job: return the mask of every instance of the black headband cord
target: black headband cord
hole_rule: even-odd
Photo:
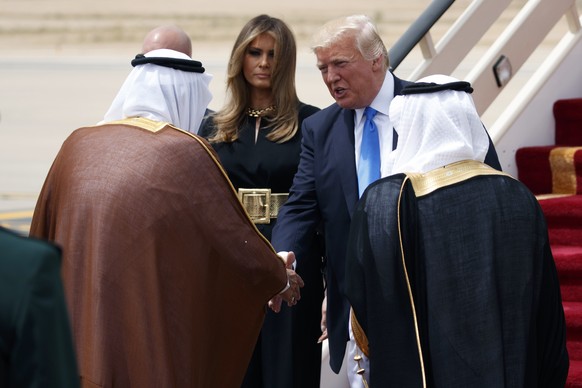
[[[133,67],[145,64],[152,64],[184,71],[189,72],[202,73],[206,72],[201,62],[194,60],[182,59],[178,58],[158,57],[146,57],[142,54],[139,54],[130,62]]]
[[[465,81],[450,82],[452,83],[441,84],[422,82],[413,83],[404,87],[401,92],[402,95],[406,95],[427,93],[431,93],[449,90],[465,92],[470,94],[474,91],[470,83]]]

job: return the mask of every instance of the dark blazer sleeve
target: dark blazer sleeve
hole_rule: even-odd
[[[317,204],[314,169],[314,128],[307,119],[302,125],[302,143],[300,161],[293,182],[289,199],[279,212],[277,223],[274,228],[271,242],[276,251],[294,251],[298,259],[302,256],[301,248],[310,245],[304,243],[312,238],[321,219],[320,213]]]

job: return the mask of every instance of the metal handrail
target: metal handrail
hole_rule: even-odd
[[[394,44],[389,50],[389,54],[391,70],[395,70],[398,66],[414,48],[429,32],[443,14],[445,14],[455,1],[453,0],[433,0],[425,10]]]

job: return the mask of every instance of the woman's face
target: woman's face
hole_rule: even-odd
[[[274,62],[275,51],[275,40],[269,33],[264,33],[257,36],[248,46],[245,54],[243,66],[243,74],[246,80],[252,88],[261,89],[271,89],[271,79]]]

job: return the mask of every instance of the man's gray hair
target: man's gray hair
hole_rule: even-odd
[[[375,25],[369,17],[365,15],[353,15],[340,18],[328,22],[320,28],[320,29],[313,37],[311,49],[315,52],[321,48],[329,48],[340,39],[346,36],[353,36],[356,47],[366,60],[372,60],[382,56],[385,58],[385,64],[387,69],[389,64],[388,53],[384,44],[378,33]]]

